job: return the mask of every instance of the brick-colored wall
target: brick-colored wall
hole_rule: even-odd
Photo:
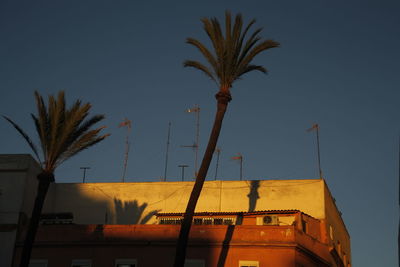
[[[32,259],[48,259],[49,267],[70,267],[72,259],[91,259],[94,267],[109,267],[114,265],[115,258],[130,258],[137,259],[139,267],[171,266],[174,257],[175,243],[180,227],[176,225],[50,225],[40,227],[37,236],[37,242],[32,255]],[[295,226],[273,226],[239,225],[232,226],[218,225],[201,225],[192,227],[187,258],[194,259],[204,259],[207,266],[217,266],[222,263],[226,266],[238,266],[239,260],[250,260],[259,261],[261,267],[286,267],[299,265],[308,266],[335,266],[328,265],[331,260],[327,246],[315,239],[303,233]],[[19,254],[21,242],[18,247]]]

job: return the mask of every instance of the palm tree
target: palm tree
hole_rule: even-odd
[[[218,86],[219,90],[215,96],[217,100],[217,110],[213,126],[205,153],[186,209],[180,231],[175,257],[174,267],[183,267],[185,259],[187,243],[195,208],[203,186],[217,142],[220,132],[223,120],[228,104],[231,100],[230,89],[234,81],[238,79],[243,75],[254,70],[260,71],[266,73],[266,69],[259,65],[250,64],[255,56],[264,51],[271,48],[278,47],[280,44],[272,40],[266,40],[262,41],[259,35],[261,28],[254,31],[248,38],[246,37],[255,20],[253,20],[243,28],[243,22],[241,14],[236,15],[232,28],[231,13],[226,10],[225,17],[225,36],[219,22],[216,18],[203,18],[202,21],[204,29],[212,43],[213,54],[207,47],[197,40],[189,37],[186,42],[196,47],[201,53],[209,64],[208,67],[197,61],[190,60],[184,61],[184,66],[196,68],[208,76]]]
[[[7,121],[11,123],[27,142],[32,150],[41,166],[42,170],[37,176],[38,182],[37,193],[22,252],[20,266],[28,267],[32,248],[37,230],[42,209],[50,183],[54,182],[54,171],[60,164],[83,150],[92,146],[105,139],[108,135],[98,135],[103,128],[91,129],[94,124],[104,119],[104,115],[96,115],[86,119],[89,113],[91,107],[90,103],[83,104],[78,99],[70,108],[66,108],[64,92],[60,91],[58,94],[57,99],[50,95],[48,98],[48,106],[46,106],[42,97],[37,91],[34,92],[38,113],[38,115],[31,114],[39,137],[43,159],[39,156],[39,152],[36,146],[28,135],[14,122],[10,118],[3,116]]]

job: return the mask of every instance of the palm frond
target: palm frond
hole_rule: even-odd
[[[214,56],[202,43],[195,39],[191,38],[187,38],[186,43],[190,44],[196,47],[202,54],[210,64],[213,67],[214,71],[218,69],[218,65],[217,61]]]
[[[210,79],[217,83],[218,83],[214,75],[207,67],[200,63],[196,61],[190,60],[186,60],[183,65],[185,66],[183,67],[192,67],[198,69],[208,76]]]
[[[41,160],[36,146],[30,138],[20,126],[19,126],[9,118],[6,116],[2,115],[2,117],[6,120],[11,124],[12,124],[15,129],[19,132],[28,144],[32,150],[36,157],[39,163],[41,163]]]
[[[240,55],[238,59],[238,64],[240,64],[241,63],[243,59],[257,42],[261,39],[258,35],[261,31],[262,29],[260,28],[255,31],[246,42],[243,48],[240,53]]]
[[[51,152],[54,153],[54,147],[56,147],[58,142],[59,142],[58,138],[63,131],[64,130],[63,128],[65,120],[65,101],[64,92],[62,91],[58,94],[57,101],[53,96],[49,96],[49,108],[48,106],[49,111],[48,112],[51,119],[50,124],[50,143],[49,147]],[[50,159],[52,156],[49,155]]]
[[[48,157],[47,161],[49,166],[48,168],[51,168],[51,165],[55,165],[57,161],[60,156],[64,151],[68,150],[73,141],[75,131],[84,120],[87,116],[90,109],[91,105],[87,103],[82,106],[80,101],[77,101],[68,112],[66,112],[65,120],[62,124],[62,129],[60,133],[57,137],[57,141],[54,147],[52,147],[50,153],[48,153]]]
[[[225,26],[224,30],[225,36],[222,32],[219,21],[215,18],[205,18],[201,19],[205,31],[211,42],[214,54],[201,43],[193,38],[187,38],[187,43],[195,46],[203,55],[211,67],[211,69],[199,62],[190,60],[184,62],[184,66],[193,67],[203,72],[214,81],[218,83],[220,90],[228,90],[232,87],[232,83],[244,74],[254,70],[266,73],[266,69],[262,66],[251,64],[255,56],[268,49],[279,46],[279,43],[271,40],[263,41],[259,34],[262,30],[262,28],[255,29],[248,37],[251,27],[257,22],[253,19],[243,28],[243,20],[241,14],[237,14],[233,23],[231,13],[227,10],[225,13]]]
[[[38,115],[31,114],[36,130],[38,134],[42,149],[43,161],[41,161],[38,150],[34,144],[25,132],[9,118],[5,117],[17,130],[23,136],[30,146],[38,159],[41,163],[44,170],[52,173],[59,164],[77,153],[94,145],[108,137],[110,135],[99,135],[104,126],[91,131],[90,129],[93,125],[104,119],[104,115],[96,115],[86,120],[91,106],[89,102],[84,104],[79,100],[75,101],[70,108],[66,107],[64,91],[59,92],[57,97],[49,95],[47,106],[39,93],[35,90],[35,97]]]
[[[227,45],[231,45],[232,34],[231,29],[231,15],[229,11],[227,10],[225,13],[225,37],[226,43]]]
[[[205,18],[207,19],[202,19],[204,29],[209,37],[212,43],[218,62],[222,61],[224,48],[223,45],[223,40],[221,30],[218,21],[215,20],[217,19],[210,19],[212,20]]]
[[[274,48],[279,46],[279,43],[276,42],[272,40],[267,40],[257,45],[250,51],[248,53],[239,63],[238,69],[241,70],[245,68],[253,60],[255,56],[262,52],[271,48]]]
[[[107,134],[100,136],[97,135],[103,128],[104,127],[91,131],[80,138],[75,142],[71,145],[71,147],[60,155],[55,163],[56,168],[58,166],[66,160],[72,157],[86,149],[87,149],[103,140],[109,136],[111,134]]]
[[[41,146],[43,152],[47,151],[48,149],[47,145],[49,144],[49,139],[48,135],[49,123],[48,118],[47,109],[42,97],[40,95],[36,90],[34,93],[38,112],[38,116],[36,117],[35,117],[38,123],[34,123],[37,127],[37,133],[39,137]],[[45,157],[44,160],[46,160]]]
[[[236,79],[239,79],[242,75],[254,70],[256,70],[264,73],[267,74],[267,68],[266,70],[263,66],[255,65],[248,65],[243,69],[239,70],[238,74]]]

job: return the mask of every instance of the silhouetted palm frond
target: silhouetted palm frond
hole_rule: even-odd
[[[7,120],[10,124],[12,124],[15,129],[21,134],[28,144],[34,153],[39,163],[41,162],[41,160],[39,156],[38,151],[35,144],[33,142],[27,134],[14,122],[9,118],[5,116],[2,117]]]
[[[17,124],[7,117],[3,116],[6,120],[10,122],[25,139],[35,154],[42,165],[43,170],[53,173],[57,166],[69,158],[101,141],[105,139],[108,135],[98,135],[104,127],[90,130],[94,125],[104,119],[104,115],[95,115],[87,119],[91,106],[89,103],[82,104],[80,100],[75,101],[73,105],[69,108],[66,107],[65,95],[63,91],[59,92],[56,98],[50,94],[47,105],[39,93],[36,91],[34,93],[37,107],[38,115],[31,114],[33,120],[38,134],[44,161],[40,161],[39,153],[35,145],[27,134]]]
[[[272,40],[261,41],[260,33],[262,30],[261,28],[257,29],[247,38],[248,32],[256,20],[251,20],[242,32],[243,20],[241,14],[236,14],[233,25],[230,12],[228,10],[225,14],[225,34],[223,34],[220,24],[216,18],[202,18],[203,27],[211,42],[214,54],[203,44],[199,41],[193,38],[187,38],[186,42],[196,47],[201,53],[209,64],[210,68],[199,62],[192,60],[188,60],[184,62],[184,67],[193,67],[198,69],[217,82],[221,90],[228,90],[232,87],[232,83],[243,75],[251,71],[255,70],[267,73],[266,68],[251,63],[255,56],[266,50],[279,46],[279,43]]]

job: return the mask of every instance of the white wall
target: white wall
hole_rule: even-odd
[[[12,258],[16,235],[17,227],[19,221],[22,213],[30,213],[33,205],[33,201],[36,190],[36,176],[39,172],[40,168],[30,155],[25,154],[21,155],[0,155],[0,241],[0,266],[11,266]]]

